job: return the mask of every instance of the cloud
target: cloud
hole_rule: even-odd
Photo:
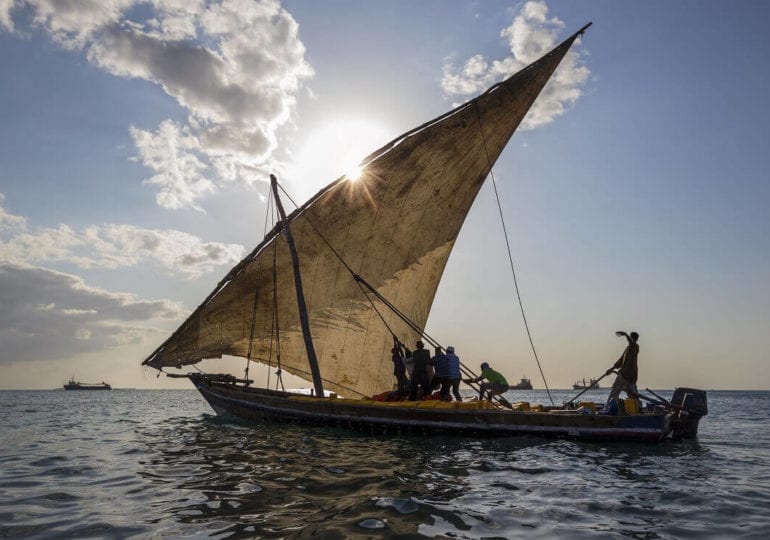
[[[472,56],[459,68],[448,62],[443,66],[442,87],[447,96],[455,98],[466,98],[485,90],[497,82],[506,78],[528,65],[556,46],[560,31],[564,28],[564,23],[556,17],[548,18],[548,8],[545,2],[531,1],[524,4],[509,26],[501,31],[500,36],[506,40],[511,54],[499,60],[490,60],[479,54]],[[546,124],[565,113],[583,93],[581,89],[588,79],[591,71],[582,63],[583,55],[573,49],[569,51],[521,124],[521,130],[533,129]]]
[[[118,22],[122,11],[138,3],[134,0],[82,0],[72,1],[50,0],[20,0],[19,4],[25,4],[33,10],[33,17],[34,23],[47,29],[55,41],[67,48],[72,49],[83,47],[101,28]]]
[[[195,278],[220,266],[231,266],[242,258],[244,250],[242,245],[203,241],[197,237],[180,231],[145,229],[129,225],[116,225],[93,226],[77,231],[66,225],[60,225],[56,228],[43,228],[32,231],[28,230],[24,218],[7,213],[2,206],[3,197],[0,193],[0,233],[5,229],[5,238],[0,237],[0,259],[22,263],[66,261],[85,269],[96,268],[108,268],[112,269],[130,267],[145,261],[153,262],[171,273],[190,278]]]
[[[26,221],[24,217],[12,214],[11,214],[5,210],[4,205],[5,198],[4,194],[0,193],[0,232],[10,229],[22,229],[26,227]]]
[[[198,237],[175,230],[153,230],[143,229],[128,225],[109,225],[101,228],[93,227],[86,231],[86,237],[92,239],[92,245],[100,245],[100,256],[109,253],[118,265],[123,261],[120,254],[127,253],[134,254],[134,259],[126,262],[136,264],[143,258],[151,258],[168,270],[190,277],[197,277],[219,266],[232,266],[242,258],[244,251],[243,245],[235,244],[227,244],[216,242],[204,242]],[[90,262],[98,264],[98,260],[90,259]]]
[[[0,244],[0,257],[11,260],[33,262],[69,261],[84,269],[97,268],[108,268],[113,269],[133,266],[148,259],[175,274],[193,279],[221,265],[233,265],[241,259],[244,248],[237,244],[226,244],[215,242],[203,242],[200,238],[176,230],[150,230],[127,225],[108,225],[100,227],[94,226],[78,232],[65,225],[54,228],[43,229],[33,233],[21,233]]]
[[[0,29],[5,29],[6,31],[13,32],[15,29],[12,18],[11,13],[15,6],[15,0],[0,0]]]
[[[159,191],[156,196],[156,201],[160,206],[171,209],[189,207],[203,211],[195,202],[206,194],[215,191],[215,184],[203,174],[207,168],[200,156],[200,144],[189,128],[180,126],[168,120],[162,123],[156,132],[141,130],[132,126],[130,130],[142,162],[145,166],[155,171],[155,175],[145,180],[146,184],[158,186]]]
[[[16,6],[25,5],[31,13],[31,25],[46,31],[54,42],[68,49],[83,51],[90,62],[115,76],[142,79],[156,84],[188,112],[187,122],[181,125],[164,120],[155,131],[132,126],[131,131],[142,162],[156,173],[144,183],[158,189],[157,204],[167,208],[200,208],[197,202],[215,190],[216,185],[234,181],[249,184],[265,178],[276,148],[279,129],[289,121],[303,82],[314,74],[305,57],[305,48],[300,39],[298,24],[277,0],[223,0],[212,2],[200,0],[84,0],[78,1],[16,0]],[[14,2],[0,0],[0,28],[13,29]]]
[[[0,363],[11,363],[32,360],[52,360],[65,359],[82,353],[106,350],[128,344],[144,343],[148,338],[157,339],[157,331],[144,325],[149,321],[181,319],[186,313],[179,305],[168,300],[144,301],[124,293],[114,293],[88,286],[77,276],[20,263],[0,260],[0,289],[4,294],[0,297]]]

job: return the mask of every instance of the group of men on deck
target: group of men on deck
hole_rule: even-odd
[[[397,390],[400,395],[408,395],[408,400],[412,401],[416,400],[419,393],[423,397],[431,395],[438,388],[441,400],[450,400],[450,388],[457,402],[463,400],[458,390],[461,379],[460,361],[452,346],[448,346],[445,353],[440,347],[435,347],[435,355],[431,357],[430,353],[421,340],[417,341],[415,350],[411,351],[395,339],[392,351],[392,358],[394,366],[394,374],[398,382]]]
[[[408,401],[415,401],[420,393],[422,397],[429,396],[438,388],[441,401],[451,401],[450,390],[456,400],[461,402],[462,398],[459,392],[459,386],[461,381],[467,384],[479,383],[479,400],[486,398],[491,401],[493,396],[502,394],[510,389],[508,383],[503,375],[491,368],[486,361],[481,364],[481,374],[474,378],[462,379],[459,357],[455,354],[454,347],[448,346],[445,353],[440,347],[436,347],[433,358],[421,339],[417,341],[415,350],[411,351],[395,338],[392,350],[392,358],[397,385],[398,395],[408,395]],[[605,376],[613,372],[617,374],[604,409],[609,410],[622,391],[635,400],[639,395],[636,385],[638,374],[639,333],[635,332],[616,331],[617,337],[626,337],[627,345],[621,357],[606,371]]]
[[[453,346],[448,346],[445,353],[441,347],[435,347],[435,353],[432,357],[421,340],[416,341],[416,350],[411,351],[398,341],[394,339],[394,346],[391,351],[394,371],[397,381],[397,392],[401,395],[408,395],[408,401],[415,401],[420,394],[422,397],[429,396],[438,388],[440,400],[451,401],[450,390],[456,401],[463,401],[458,387],[462,381],[469,385],[487,379],[480,386],[479,399],[483,399],[486,392],[489,401],[495,395],[501,394],[508,390],[508,383],[502,375],[489,367],[487,361],[481,364],[482,373],[479,377],[463,380],[461,376],[460,359],[456,354]]]

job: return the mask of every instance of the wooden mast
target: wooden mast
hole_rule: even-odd
[[[285,213],[279,196],[277,178],[272,174],[270,174],[271,185],[281,220],[282,227],[286,237],[292,260],[293,269],[300,321],[306,350],[313,381],[316,396],[320,397],[324,396],[323,386],[316,355],[309,326],[307,311],[302,285],[298,256]]]

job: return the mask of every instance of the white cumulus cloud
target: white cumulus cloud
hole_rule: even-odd
[[[22,229],[26,227],[26,221],[23,216],[15,215],[8,212],[4,207],[5,198],[4,194],[0,193],[0,232],[9,229]]]
[[[501,31],[500,36],[507,41],[510,54],[501,59],[491,60],[480,54],[472,56],[460,67],[448,62],[443,66],[442,87],[447,96],[455,98],[467,98],[482,91],[517,72],[542,56],[557,45],[559,36],[565,25],[558,17],[549,17],[547,3],[540,1],[528,1],[521,8],[510,25]],[[582,90],[591,72],[583,63],[583,55],[573,49],[569,51],[521,124],[521,129],[533,129],[550,122],[564,113],[582,94]]]
[[[88,286],[80,277],[26,264],[0,260],[0,288],[3,292],[0,302],[0,363],[4,364],[34,360],[52,360],[65,359],[81,353],[104,351],[127,344],[137,344],[157,339],[157,331],[146,324],[150,321],[181,319],[186,313],[178,304],[165,300],[149,301],[136,299],[133,295],[111,292]]]
[[[139,78],[156,84],[189,113],[184,126],[166,120],[155,129],[149,126],[135,126],[131,128],[141,161],[155,173],[145,183],[158,189],[157,204],[172,209],[189,207],[200,209],[199,202],[222,182],[234,181],[250,184],[265,177],[277,145],[278,130],[290,120],[298,91],[313,72],[305,57],[305,48],[300,39],[298,24],[277,0],[81,0],[77,1],[37,0],[0,0],[0,28],[13,31],[15,18],[21,12],[29,13],[29,24],[46,32],[54,42],[68,49],[84,52],[91,63],[118,77]]]
[[[15,0],[0,0],[0,29],[3,29],[7,31],[13,32],[15,28],[12,18],[11,12],[14,8],[16,3]]]
[[[131,126],[131,133],[143,164],[154,171],[155,175],[145,180],[145,183],[157,186],[156,202],[161,206],[172,209],[189,207],[203,211],[196,203],[202,196],[215,191],[215,185],[205,174],[207,167],[203,160],[199,142],[188,127],[181,127],[172,121],[163,121],[156,132],[142,130]]]
[[[241,245],[215,242],[206,242],[196,236],[175,230],[153,230],[122,224],[114,224],[88,227],[79,231],[66,225],[50,228],[29,229],[23,217],[7,213],[2,206],[3,197],[0,193],[0,232],[5,232],[0,238],[0,259],[21,263],[64,262],[74,263],[81,268],[121,268],[130,267],[146,261],[157,265],[172,274],[190,278],[195,278],[220,266],[231,266],[242,258],[245,249]]]

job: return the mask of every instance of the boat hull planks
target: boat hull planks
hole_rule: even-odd
[[[371,433],[432,433],[467,436],[502,436],[531,435],[589,440],[655,442],[667,439],[694,436],[697,431],[697,419],[693,433],[691,418],[689,430],[678,428],[677,412],[617,416],[575,413],[522,412],[483,408],[470,408],[433,407],[427,402],[397,402],[375,404],[344,399],[300,397],[287,393],[212,381],[201,375],[189,377],[217,414],[247,421],[292,421],[306,424],[340,427]]]

